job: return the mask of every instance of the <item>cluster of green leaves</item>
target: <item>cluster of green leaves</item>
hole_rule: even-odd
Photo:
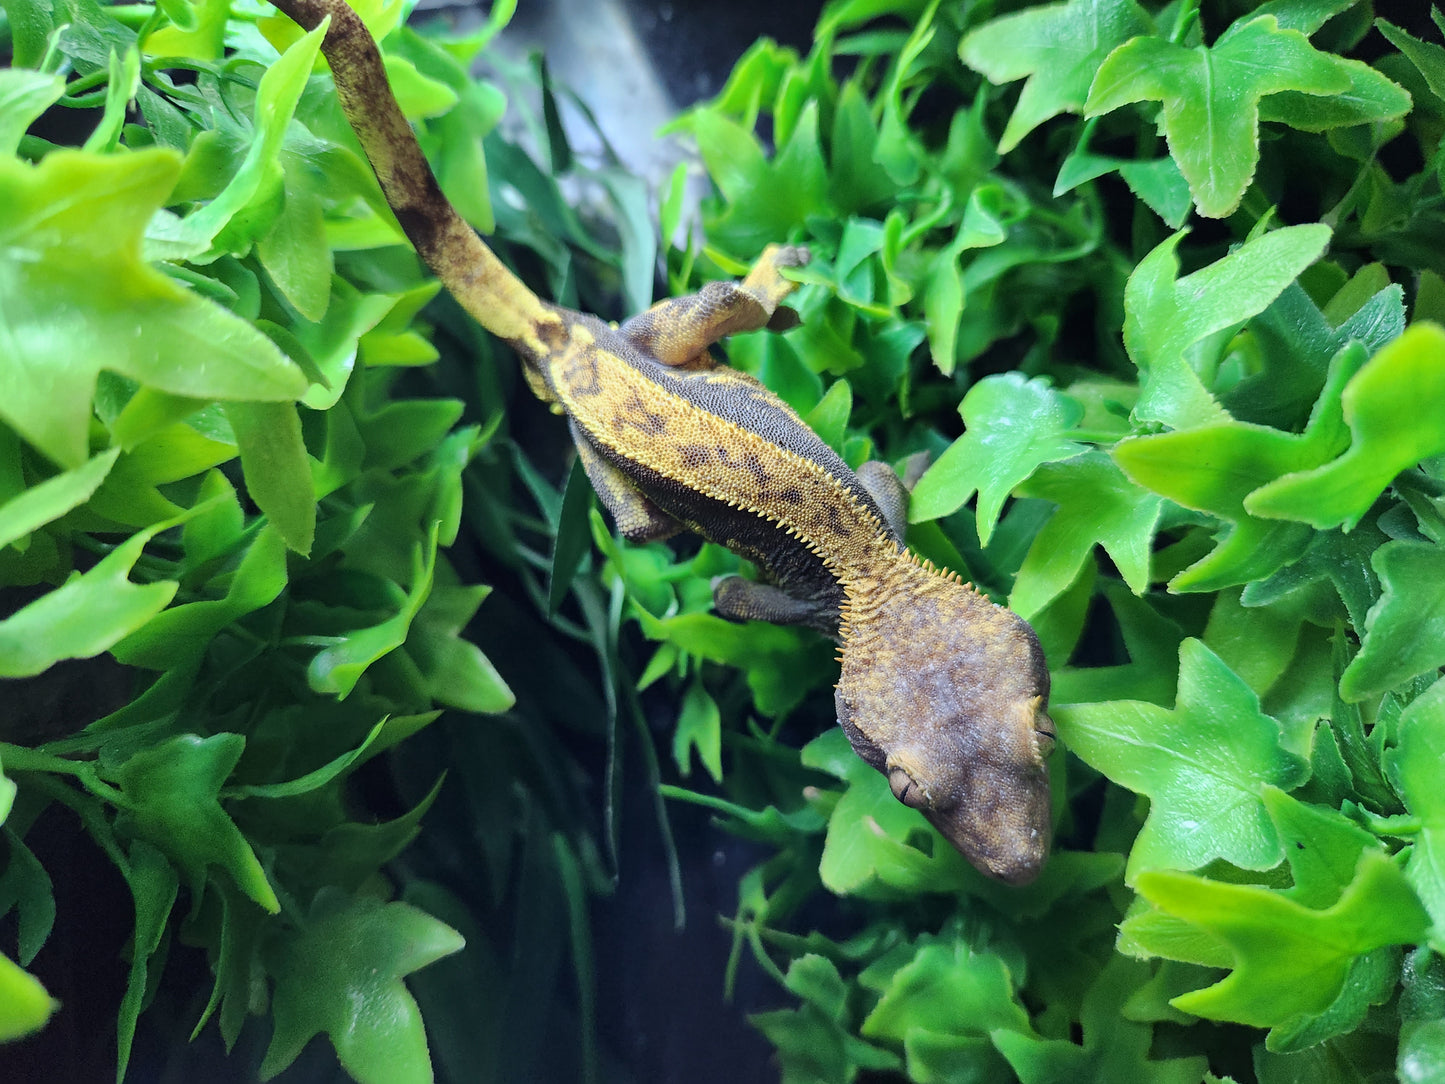
[[[569,754],[518,722],[482,739],[474,713],[506,712],[515,694],[479,647],[460,636],[489,592],[447,556],[463,531],[521,575],[545,609],[561,495],[520,461],[497,432],[510,384],[489,360],[492,346],[443,306],[457,356],[422,378],[445,338],[418,315],[436,294],[387,207],[336,100],[319,41],[263,6],[222,0],[105,7],[94,0],[4,0],[0,34],[12,65],[0,71],[0,915],[8,913],[19,940],[0,955],[0,1040],[39,1029],[58,1006],[24,967],[66,951],[49,936],[57,918],[48,856],[26,844],[40,817],[73,819],[117,869],[134,899],[124,999],[116,1009],[121,1076],[141,1012],[164,988],[173,945],[205,955],[215,976],[212,989],[171,1002],[205,1007],[178,1027],[194,1036],[214,1017],[229,1050],[250,1018],[257,1072],[268,1079],[323,1032],[356,1080],[431,1080],[434,1068],[414,995],[400,980],[441,957],[467,949],[417,997],[445,1020],[500,1019],[505,1004],[530,1035],[549,1015],[557,915],[572,920],[579,959],[586,959],[582,900],[607,880],[592,815],[563,789]],[[497,229],[534,256],[559,298],[591,305],[580,289],[649,302],[656,243],[646,226],[642,184],[617,172],[601,174],[621,226],[615,243],[595,239],[562,200],[554,175],[570,170],[543,68],[516,64],[491,83],[467,75],[468,65],[510,16],[508,4],[471,33],[425,36],[403,25],[406,5],[357,5],[385,52],[389,76],[446,189],[477,228]],[[442,773],[460,760],[456,820],[483,842],[486,862],[468,852],[418,868],[383,868],[408,847],[435,803]],[[553,161],[540,164],[494,130],[507,105],[503,86],[542,87],[546,118],[530,117]],[[508,934],[483,924],[456,894],[470,888],[541,923],[505,964]],[[84,719],[29,719],[7,709],[74,682],[94,684]],[[438,1048],[458,1079],[488,1079],[471,1046],[444,1036]],[[548,657],[542,676],[517,668],[531,689],[576,665]],[[397,745],[441,732],[425,752],[398,760]],[[505,183],[524,206],[491,201]],[[104,1022],[71,1022],[104,1037]]]
[[[983,3],[837,1],[825,8],[807,56],[763,40],[739,62],[721,95],[675,122],[694,138],[719,195],[702,208],[703,237],[667,254],[675,291],[700,270],[734,272],[771,239],[810,245],[797,331],[735,340],[729,356],[785,396],[848,461],[933,459],[913,491],[909,545],[970,578],[1035,624],[1053,672],[1057,849],[1036,885],[1007,889],[976,874],[830,730],[793,752],[778,736],[786,721],[825,715],[832,670],[809,636],[775,628],[732,629],[706,612],[706,597],[636,552],[612,552],[644,633],[660,643],[643,683],[666,680],[682,703],[675,753],[684,772],[693,749],[723,792],[665,788],[669,797],[710,805],[730,830],[776,849],[742,884],[734,936],[798,1001],[753,1019],[778,1048],[787,1082],[851,1080],[862,1070],[892,1070],[914,1080],[1445,1080],[1445,680],[1445,256],[1439,243],[1445,207],[1445,19],[1407,31],[1375,16],[1368,0]],[[795,929],[800,905],[828,893],[845,917],[830,936]],[[708,547],[686,567],[710,576],[731,560]],[[718,661],[740,669],[752,698],[740,697]]]

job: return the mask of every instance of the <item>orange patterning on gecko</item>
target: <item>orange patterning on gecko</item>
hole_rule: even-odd
[[[872,462],[854,473],[790,408],[760,383],[713,360],[708,347],[732,332],[789,326],[795,315],[779,305],[794,286],[780,272],[807,262],[806,249],[772,246],[741,283],[712,282],[696,295],[665,301],[619,326],[541,301],[506,269],[444,197],[393,97],[371,35],[343,0],[279,0],[277,7],[309,31],[331,17],[323,44],[342,103],[400,223],[422,258],[474,318],[517,350],[532,390],[566,416],[588,476],[626,538],[643,541],[689,529],[754,561],[768,583],[728,577],[714,585],[714,606],[723,617],[808,625],[840,641],[841,672],[835,695],[838,720],[859,756],[886,775],[897,799],[917,809],[980,871],[1014,884],[1035,878],[1049,850],[1050,800],[1046,760],[1055,741],[1046,708],[1050,680],[1036,636],[1026,622],[957,579],[915,559],[901,544],[906,494],[891,468]]]

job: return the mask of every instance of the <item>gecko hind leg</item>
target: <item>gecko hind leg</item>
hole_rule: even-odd
[[[635,488],[622,471],[602,457],[589,438],[573,423],[570,428],[583,467],[598,496],[625,538],[633,542],[657,541],[670,537],[682,529],[681,525]]]
[[[837,638],[839,615],[837,606],[821,600],[797,599],[776,586],[748,580],[739,575],[720,576],[712,581],[714,609],[720,616],[738,622],[754,620],[776,624],[808,627]]]
[[[768,247],[742,282],[712,281],[696,294],[661,302],[622,324],[618,331],[646,355],[670,367],[688,369],[708,369],[716,364],[707,351],[709,346],[732,333],[769,328],[782,331],[797,324],[796,313],[779,305],[797,285],[781,274],[782,269],[805,266],[809,258],[806,248],[774,245]]]

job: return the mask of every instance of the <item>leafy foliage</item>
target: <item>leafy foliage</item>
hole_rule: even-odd
[[[815,251],[798,304],[805,321],[753,369],[772,379],[782,355],[851,388],[854,421],[841,443],[849,459],[934,457],[914,491],[909,544],[1012,603],[1036,625],[1054,674],[1054,714],[1067,755],[1055,758],[1058,849],[1035,886],[1005,891],[972,872],[831,733],[805,746],[800,765],[827,775],[783,777],[761,815],[729,806],[727,825],[779,848],[740,893],[739,929],[803,1007],[758,1017],[792,1081],[851,1080],[892,1054],[910,1080],[1205,1079],[1432,1079],[1431,1032],[1396,991],[1438,960],[1440,879],[1427,787],[1445,762],[1433,730],[1441,693],[1441,414],[1433,390],[1445,368],[1436,252],[1401,243],[1411,227],[1439,231],[1441,46],[1381,22],[1352,0],[1215,5],[1073,0],[1045,5],[829,5],[807,57],[759,44],[717,99],[683,117],[711,171],[760,115],[770,115],[783,158],[814,111],[824,175],[786,235]],[[706,245],[670,254],[675,284],[710,259],[725,267],[748,259],[753,234],[735,228],[778,205],[719,177],[717,201],[702,208]],[[821,890],[849,900],[854,936],[794,935],[800,897]],[[753,756],[739,743],[723,787],[743,796]],[[807,840],[823,836],[816,880]]]
[[[16,911],[14,958],[0,957],[0,1036],[38,1028],[54,1005],[23,966],[43,974],[56,904],[36,826],[47,807],[71,812],[121,874],[135,914],[118,1029],[122,1073],[143,1006],[162,1016],[171,953],[204,951],[215,980],[199,1019],[271,1075],[323,1033],[356,1080],[574,1078],[601,1074],[587,899],[614,884],[622,788],[705,806],[766,856],[738,885],[733,969],[745,953],[778,982],[779,1007],[752,1016],[795,1084],[887,1073],[916,1080],[1440,1080],[1445,1029],[1445,821],[1437,786],[1444,752],[1445,268],[1441,255],[1445,58],[1438,27],[1375,22],[1369,0],[829,3],[806,57],[765,40],[743,57],[719,97],[677,118],[717,190],[688,224],[682,173],[661,201],[660,255],[635,177],[570,156],[545,69],[495,64],[484,82],[465,73],[510,7],[470,34],[436,38],[405,27],[400,6],[360,5],[445,189],[543,293],[611,317],[644,307],[659,254],[673,294],[742,269],[772,240],[809,245],[794,331],[736,338],[729,361],[769,383],[853,464],[880,457],[917,480],[908,543],[1030,618],[1054,672],[1056,848],[1038,882],[1016,890],[983,879],[853,753],[832,719],[830,645],[800,630],[727,624],[710,613],[709,580],[741,563],[713,545],[625,545],[612,536],[505,355],[440,298],[403,245],[316,62],[316,38],[254,8],[172,1],[155,8],[5,1],[14,66],[0,75],[0,390],[0,674],[32,684],[108,656],[129,682],[126,701],[51,733],[5,735],[0,907]],[[599,182],[611,236],[563,200],[553,173]],[[50,142],[59,112],[88,118],[80,147]],[[494,131],[504,108],[518,110],[532,153]],[[579,747],[608,767],[591,783]]]

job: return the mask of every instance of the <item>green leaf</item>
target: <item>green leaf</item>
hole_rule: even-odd
[[[1183,1011],[1210,1018],[1266,1027],[1289,1023],[1301,1014],[1321,1013],[1341,992],[1354,959],[1383,946],[1416,942],[1428,927],[1428,917],[1397,866],[1383,852],[1371,851],[1362,855],[1354,878],[1337,903],[1326,909],[1312,909],[1265,887],[1223,883],[1179,873],[1156,871],[1140,873],[1137,885],[1140,894],[1161,908],[1210,933],[1228,946],[1235,959],[1232,973],[1216,985],[1175,998],[1172,1003]]]
[[[164,963],[165,953],[160,950],[166,936],[168,922],[177,897],[179,884],[176,871],[161,850],[139,838],[129,848],[128,861],[123,864],[122,871],[133,898],[135,917],[130,949],[131,962],[126,987],[117,1016],[118,1080],[123,1079],[128,1063],[138,1017]]]
[[[1410,111],[1412,99],[1406,90],[1362,61],[1334,57],[1334,64],[1351,81],[1348,89],[1329,96],[1321,96],[1291,91],[1270,95],[1260,102],[1260,120],[1283,123],[1302,131],[1319,132],[1334,128],[1364,124],[1376,124],[1400,118]]]
[[[0,621],[0,677],[27,677],[39,674],[61,659],[92,658],[140,627],[167,606],[178,588],[177,582],[165,580],[140,585],[130,582],[128,574],[152,536],[168,524],[161,524],[133,535],[84,574],[76,574],[64,583]]]
[[[910,522],[922,522],[951,514],[963,505],[976,491],[979,495],[977,517],[980,541],[986,545],[991,537],[1004,502],[1011,491],[1043,463],[1070,458],[1084,447],[1066,435],[1082,416],[1082,406],[1041,379],[1028,379],[1018,372],[985,377],[972,387],[959,406],[966,430],[923,475],[914,490],[910,506]]]
[[[858,1068],[889,1069],[898,1067],[899,1059],[890,1052],[863,1042],[852,1033],[846,1005],[848,992],[833,962],[811,952],[792,960],[785,979],[787,987],[804,1001],[800,1009],[753,1014],[748,1019],[776,1045],[782,1066],[782,1084],[808,1084],[851,1079]]]
[[[226,416],[235,434],[248,493],[291,549],[303,556],[310,552],[316,526],[316,499],[297,409],[291,402],[274,403],[231,403],[226,405]]]
[[[1165,503],[1161,498],[1131,483],[1108,456],[1095,450],[1071,459],[1042,465],[1018,490],[1019,495],[1052,501],[1059,507],[1034,539],[1018,573],[1008,606],[1028,620],[1074,584],[1096,544],[1104,549],[1131,590],[1138,596],[1147,589],[1153,536]]]
[[[717,705],[699,680],[694,679],[684,696],[680,707],[673,743],[674,760],[683,776],[691,775],[691,759],[689,750],[696,750],[699,761],[716,782],[721,783],[723,774],[721,755],[721,716]]]
[[[178,162],[173,153],[156,149],[109,157],[62,150],[47,155],[37,166],[0,158],[0,310],[7,314],[0,331],[0,416],[55,462],[76,469],[88,458],[87,437],[97,371],[106,369],[169,393],[203,399],[276,401],[295,399],[307,385],[298,368],[250,324],[187,290],[140,260],[140,231],[165,198],[176,177]]]
[[[1343,390],[1343,416],[1353,438],[1348,448],[1337,458],[1315,469],[1294,471],[1262,487],[1248,498],[1245,506],[1256,515],[1296,520],[1320,528],[1355,526],[1398,472],[1445,451],[1445,427],[1438,423],[1445,414],[1445,330],[1434,324],[1415,324],[1374,356],[1357,372]]]
[[[249,842],[220,804],[220,792],[238,762],[246,744],[240,734],[220,733],[204,739],[189,733],[170,737],[136,753],[111,773],[125,796],[124,810],[117,820],[117,830],[146,841],[166,854],[186,873],[193,898],[199,901],[210,867],[223,868],[246,895],[271,914],[278,913],[281,905]]]
[[[1149,869],[1195,869],[1219,857],[1244,869],[1269,869],[1284,857],[1283,847],[1263,801],[1263,787],[1271,785],[1289,789],[1304,781],[1308,764],[1282,746],[1280,725],[1260,711],[1257,695],[1197,639],[1186,639],[1180,648],[1179,692],[1173,710],[1137,700],[1061,706],[1052,711],[1062,739],[1078,756],[1116,782],[1151,799],[1150,812],[1130,854],[1125,882],[1134,883]]]
[[[1211,336],[1224,332],[1263,311],[1300,273],[1320,256],[1330,237],[1329,227],[1319,224],[1281,228],[1251,239],[1226,257],[1180,279],[1177,247],[1185,235],[1176,233],[1152,250],[1136,267],[1126,284],[1124,334],[1126,349],[1144,377],[1135,417],[1182,429],[1226,418],[1210,391],[1214,357],[1192,358],[1193,349]]]
[[[117,447],[95,455],[79,468],[56,475],[28,488],[25,492],[0,505],[0,548],[24,538],[33,531],[85,503],[105,479],[122,451]]]
[[[1376,24],[1380,31],[1418,70],[1425,80],[1430,90],[1438,99],[1445,100],[1445,48],[1435,43],[1421,41],[1385,19],[1377,19]]]
[[[1312,95],[1345,93],[1351,89],[1351,79],[1334,58],[1313,48],[1303,33],[1280,28],[1275,17],[1266,15],[1235,23],[1211,46],[1186,47],[1157,38],[1139,36],[1115,49],[1100,66],[1084,107],[1087,116],[1102,115],[1136,101],[1162,101],[1162,123],[1171,153],[1190,185],[1198,211],[1206,217],[1222,218],[1234,213],[1253,177],[1258,161],[1259,102],[1265,96],[1289,90]]]
[[[1051,4],[999,17],[970,32],[960,41],[960,59],[997,85],[1028,77],[997,148],[1000,153],[1008,153],[1036,126],[1061,112],[1081,113],[1098,69],[1110,52],[1130,38],[1150,33],[1153,25],[1146,12],[1131,0],[1071,0],[1063,4]]]
[[[1433,543],[1394,541],[1383,545],[1371,556],[1371,564],[1384,588],[1382,595],[1366,616],[1361,649],[1341,676],[1340,691],[1345,700],[1357,701],[1399,685],[1413,676],[1435,669],[1445,662],[1445,548]]]
[[[1405,874],[1433,920],[1432,943],[1438,950],[1445,941],[1445,797],[1440,786],[1440,767],[1445,761],[1445,680],[1438,680],[1403,711],[1398,722],[1397,745],[1384,753],[1383,764],[1386,774],[1412,814],[1421,820],[1421,828],[1408,852]]]
[[[744,670],[758,711],[770,717],[785,713],[797,705],[807,691],[827,671],[831,655],[822,644],[804,640],[797,631],[755,621],[742,626],[707,613],[687,613],[660,619],[641,611],[637,614],[644,633],[651,640],[665,640],[703,659],[727,664]]]
[[[331,278],[334,268],[331,246],[326,239],[323,200],[328,179],[300,155],[283,154],[283,201],[281,209],[270,229],[256,241],[256,253],[267,273],[280,291],[302,316],[314,323],[324,318],[331,294]]]
[[[1025,1032],[1029,1027],[1028,1015],[1019,1003],[1010,972],[998,955],[974,951],[963,938],[950,943],[925,944],[881,989],[878,1002],[863,1022],[860,1031],[864,1037],[901,1043],[915,1031],[939,1034],[979,1034],[1001,1029]]]
[[[151,238],[174,247],[167,255],[191,258],[217,249],[244,253],[257,238],[252,232],[253,224],[241,213],[269,202],[283,190],[282,145],[317,56],[325,29],[324,25],[296,40],[264,73],[256,90],[253,137],[244,159],[222,191],[201,208],[187,216],[167,232],[152,229]],[[267,221],[265,215],[255,221]]]
[[[163,670],[198,661],[215,635],[238,618],[268,605],[278,597],[288,582],[285,546],[278,532],[268,525],[257,532],[227,585],[224,597],[187,603],[164,610],[139,629],[113,646],[112,652],[118,660],[128,665]]]
[[[331,886],[320,890],[300,930],[278,940],[267,954],[267,968],[276,983],[272,1002],[275,1030],[260,1069],[261,1080],[269,1080],[290,1065],[312,1037],[323,1032],[331,1039],[342,1066],[359,1084],[430,1084],[433,1074],[420,1012],[401,979],[409,974],[465,947],[458,932],[408,903],[386,903],[368,896],[351,897]]]
[[[405,649],[424,677],[426,693],[437,703],[484,714],[496,714],[509,710],[515,703],[515,695],[480,648],[465,637],[465,630],[491,589],[483,585],[435,585],[407,631]]]
[[[1061,1039],[1043,1039],[1026,1031],[995,1030],[991,1037],[1023,1084],[1048,1084],[1074,1080],[1147,1082],[1151,1084],[1197,1084],[1207,1061],[1201,1057],[1149,1058],[1155,1029],[1128,1018],[1126,1004],[1142,987],[1149,973],[1147,965],[1114,955],[1098,974],[1085,993],[1079,1015],[1083,1041],[1081,1045]]]
[[[12,961],[8,956],[0,953],[0,1042],[16,1040],[41,1029],[60,1006],[47,992],[39,981]]]
[[[8,67],[0,71],[0,158],[14,155],[24,134],[31,124],[63,95],[66,81],[62,75],[28,70],[17,67]]]
[[[410,590],[398,600],[398,613],[379,624],[357,630],[337,639],[336,643],[317,653],[308,666],[308,679],[314,691],[344,698],[350,694],[365,671],[380,658],[405,643],[411,624],[431,591],[437,556],[438,525],[433,523],[427,543],[417,545],[412,560],[412,581]]]
[[[1112,455],[1132,480],[1184,506],[1212,513],[1231,524],[1212,553],[1176,576],[1169,585],[1175,590],[1213,590],[1266,577],[1302,554],[1310,534],[1300,526],[1262,519],[1247,513],[1249,495],[1284,474],[1328,460],[1345,442],[1340,392],[1365,359],[1364,347],[1357,344],[1341,351],[1332,364],[1328,382],[1302,435],[1240,422],[1225,420],[1175,432],[1121,441]]]

